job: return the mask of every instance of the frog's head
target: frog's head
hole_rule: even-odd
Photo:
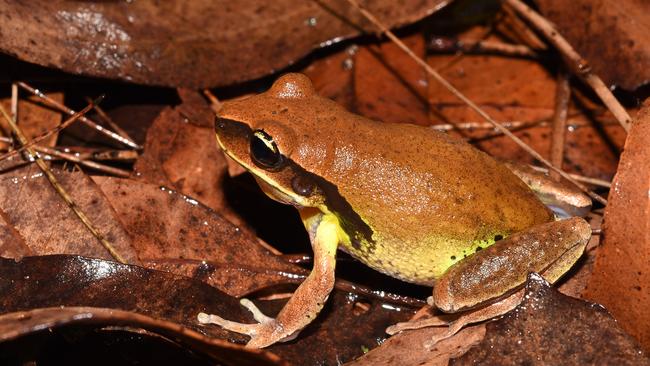
[[[317,95],[310,80],[302,74],[287,74],[278,79],[267,92],[244,99],[225,102],[218,114],[216,122],[216,132],[218,144],[227,155],[253,174],[261,187],[268,196],[281,202],[298,206],[320,207],[324,199],[318,179],[319,174],[313,171],[315,167],[322,166],[325,151],[314,136],[314,129],[309,127],[315,122],[313,116],[323,103],[332,103]]]

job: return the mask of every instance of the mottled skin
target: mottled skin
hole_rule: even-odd
[[[301,74],[288,74],[277,80],[269,91],[246,99],[226,102],[218,114],[216,129],[219,144],[228,155],[254,174],[261,187],[269,196],[298,208],[311,238],[317,260],[314,271],[321,270],[333,283],[334,254],[328,254],[338,246],[372,268],[403,280],[420,284],[433,285],[456,263],[510,235],[554,220],[554,216],[519,178],[489,156],[465,143],[433,130],[414,125],[377,122],[348,112],[337,104],[316,94],[309,79]],[[292,300],[275,320],[266,317],[264,336],[257,330],[243,330],[242,326],[219,318],[214,322],[229,329],[252,334],[252,346],[264,346],[287,337],[300,329],[286,330],[304,305],[308,319],[316,315],[329,292],[331,282],[310,279],[297,290],[295,297],[305,298],[317,293],[317,306],[307,300]],[[573,222],[556,231],[556,236],[578,225],[581,233],[564,247],[550,251],[550,257],[531,267],[521,255],[516,258],[517,279],[498,284],[503,267],[493,273],[480,274],[498,285],[485,291],[487,297],[497,297],[520,285],[529,270],[542,271],[570,248],[571,258],[562,261],[562,274],[582,252],[573,243],[588,238],[584,223]],[[272,148],[282,154],[281,163],[270,167],[255,159],[250,142],[263,134]],[[440,290],[440,303],[450,303],[445,310],[456,311],[454,291]],[[485,299],[474,301],[471,289],[462,300],[472,306]],[[459,283],[445,278],[451,289]],[[503,240],[509,245],[527,245],[513,241]],[[489,260],[503,251],[495,248]],[[304,327],[307,323],[300,322],[290,327]],[[467,271],[462,271],[453,278],[461,278]],[[481,255],[474,255],[475,261],[481,262]]]

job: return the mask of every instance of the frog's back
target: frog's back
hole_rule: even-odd
[[[428,128],[413,125],[376,122],[350,113],[343,125],[322,120],[313,132],[327,137],[327,166],[320,169],[321,176],[329,182],[337,182],[336,189],[368,227],[360,231],[351,226],[352,244],[344,249],[373,268],[410,282],[430,284],[455,262],[491,244],[496,240],[534,225],[552,220],[552,214],[523,182],[506,168],[484,153],[464,142]],[[346,213],[341,211],[340,216],[345,227]]]

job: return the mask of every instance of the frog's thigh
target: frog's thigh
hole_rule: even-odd
[[[538,198],[554,212],[559,217],[565,218],[576,216],[584,217],[589,213],[591,206],[591,199],[576,187],[571,184],[563,182],[557,182],[553,180],[547,175],[541,172],[536,171],[527,165],[511,162],[504,162],[504,165],[528,185],[531,190],[534,191]]]
[[[455,312],[485,303],[511,292],[521,286],[530,272],[540,273],[548,281],[552,283],[558,280],[580,257],[591,235],[591,229],[588,223],[581,218],[573,218],[539,225],[499,241],[491,246],[476,253],[452,266],[435,285],[433,294],[434,304],[444,312]]]

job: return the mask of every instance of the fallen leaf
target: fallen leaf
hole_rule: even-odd
[[[586,290],[585,297],[601,303],[607,307],[617,319],[625,330],[638,339],[646,351],[650,353],[650,315],[647,310],[650,306],[649,284],[650,280],[650,199],[648,195],[650,188],[650,108],[650,102],[646,102],[633,123],[626,142],[617,173],[613,182],[603,220],[603,232],[602,243],[594,265],[594,269]]]
[[[226,315],[240,321],[250,318],[234,299],[203,283],[161,272],[112,262],[75,256],[55,255],[56,256],[27,257],[19,262],[0,258],[0,312],[5,313],[0,318],[1,341],[9,340],[50,327],[60,326],[72,323],[140,327],[180,341],[198,350],[210,352],[212,357],[229,359],[225,351],[229,351],[240,357],[259,357],[259,361],[274,359],[262,351],[246,352],[239,346],[205,337],[201,333],[224,340],[242,340],[244,336],[232,334],[218,327],[201,327],[195,317],[201,311]],[[93,307],[89,308],[75,308],[76,306]]]
[[[3,31],[0,37],[0,50],[26,61],[70,72],[147,84],[199,88],[219,86],[261,77],[294,63],[314,49],[334,43],[359,33],[358,26],[371,33],[376,30],[346,1],[307,2],[278,1],[226,2],[194,1],[190,2],[174,1],[101,2],[41,1],[25,3],[3,1],[0,12],[3,22]],[[446,4],[448,0],[434,0],[420,1],[408,0],[398,4],[388,1],[367,3],[369,10],[392,27],[410,23],[427,15]]]
[[[0,176],[0,208],[3,212],[3,219],[14,228],[8,231],[14,236],[18,235],[24,244],[21,255],[54,254],[76,254],[100,258],[111,259],[110,255],[97,239],[73,212],[54,189],[36,165],[31,165]],[[53,170],[62,187],[70,194],[76,204],[89,218],[102,235],[110,242],[118,253],[131,263],[138,263],[138,258],[132,246],[131,239],[118,220],[114,211],[97,185],[81,172],[69,172]],[[10,252],[2,252],[4,256],[10,255]]]
[[[61,113],[39,103],[40,98],[33,96],[19,98],[18,105],[18,123],[22,131],[29,140],[41,135],[57,126],[61,121]],[[40,145],[51,147],[55,146],[57,139],[57,134],[54,134],[41,142]],[[0,118],[0,125],[5,136],[9,135],[11,130],[4,118]],[[60,103],[63,102],[63,93],[59,92],[49,93],[50,98]],[[2,100],[3,107],[8,113],[10,110],[11,100],[9,98]],[[1,143],[0,148],[7,149],[8,145],[5,143]]]
[[[196,270],[200,276],[209,276],[211,284],[232,295],[241,295],[280,283],[293,282],[287,280],[291,273],[305,273],[300,268],[286,262],[262,248],[256,238],[249,233],[237,227],[221,216],[193,199],[166,188],[133,180],[97,176],[93,178],[118,214],[120,221],[132,239],[133,246],[141,259],[159,266],[166,260],[180,259],[198,262],[205,261],[206,265],[198,263]],[[181,274],[195,273],[195,270],[188,270],[187,263],[179,268]],[[246,277],[252,269],[266,275],[258,277]],[[165,266],[169,270],[175,266]]]
[[[338,365],[352,360],[381,344],[387,336],[385,330],[388,326],[409,319],[414,313],[413,309],[337,290],[333,290],[323,310],[310,325],[301,332],[295,341],[277,344],[267,348],[272,352],[298,365]],[[279,308],[275,307],[276,311],[267,311],[266,314],[275,314]]]
[[[431,124],[428,114],[427,87],[427,75],[419,65],[394,44],[389,42],[384,42],[378,45],[360,47],[355,57],[354,78],[356,112],[367,117],[387,122],[427,125]],[[419,56],[424,58],[424,39],[420,33],[402,40]]]
[[[484,340],[462,356],[451,361],[450,365],[567,365],[585,365],[589,364],[610,365],[650,365],[650,360],[644,356],[637,342],[623,331],[605,309],[598,305],[565,296],[556,291],[538,275],[532,274],[528,279],[524,299],[518,307],[498,320],[488,323]]]
[[[74,319],[68,323],[67,310],[57,308],[53,310],[64,312],[54,320],[61,323],[47,328],[49,318],[41,320],[33,317],[43,317],[42,312],[47,312],[51,309],[37,309],[32,311],[7,314],[11,318],[6,327],[17,328],[26,323],[25,319],[15,325],[12,317],[32,317],[36,328],[42,325],[45,329],[24,334],[17,338],[0,342],[0,362],[5,365],[46,364],[73,365],[101,365],[166,364],[200,366],[212,366],[215,361],[201,352],[179,342],[175,342],[156,334],[140,329],[112,326],[108,323],[106,328],[101,325],[83,324],[83,320],[87,319],[91,311],[73,313]],[[99,308],[83,308],[95,310]]]
[[[645,0],[622,0],[614,3],[604,0],[581,0],[568,2],[560,0],[536,0],[543,15],[549,18],[557,27],[560,32],[591,66],[594,72],[602,78],[609,85],[617,85],[628,90],[634,90],[650,81],[650,14],[648,4]],[[576,21],[577,16],[581,21]]]
[[[134,176],[147,182],[176,189],[182,193],[192,197],[222,214],[227,212],[223,190],[223,181],[227,174],[226,158],[217,146],[213,125],[215,117],[205,102],[201,104],[183,104],[175,109],[168,108],[162,111],[148,130],[143,154],[139,157],[134,167]],[[184,111],[192,109],[199,110],[207,108],[209,121],[206,121],[207,116],[195,112],[191,118],[186,117]]]
[[[429,349],[424,345],[442,332],[446,332],[446,328],[434,327],[424,328],[412,331],[402,332],[390,338],[377,347],[358,359],[345,365],[354,366],[377,366],[398,364],[402,366],[446,366],[450,359],[464,354],[468,349],[482,340],[485,334],[485,325],[478,325],[465,328],[453,336],[441,341],[433,349]]]

